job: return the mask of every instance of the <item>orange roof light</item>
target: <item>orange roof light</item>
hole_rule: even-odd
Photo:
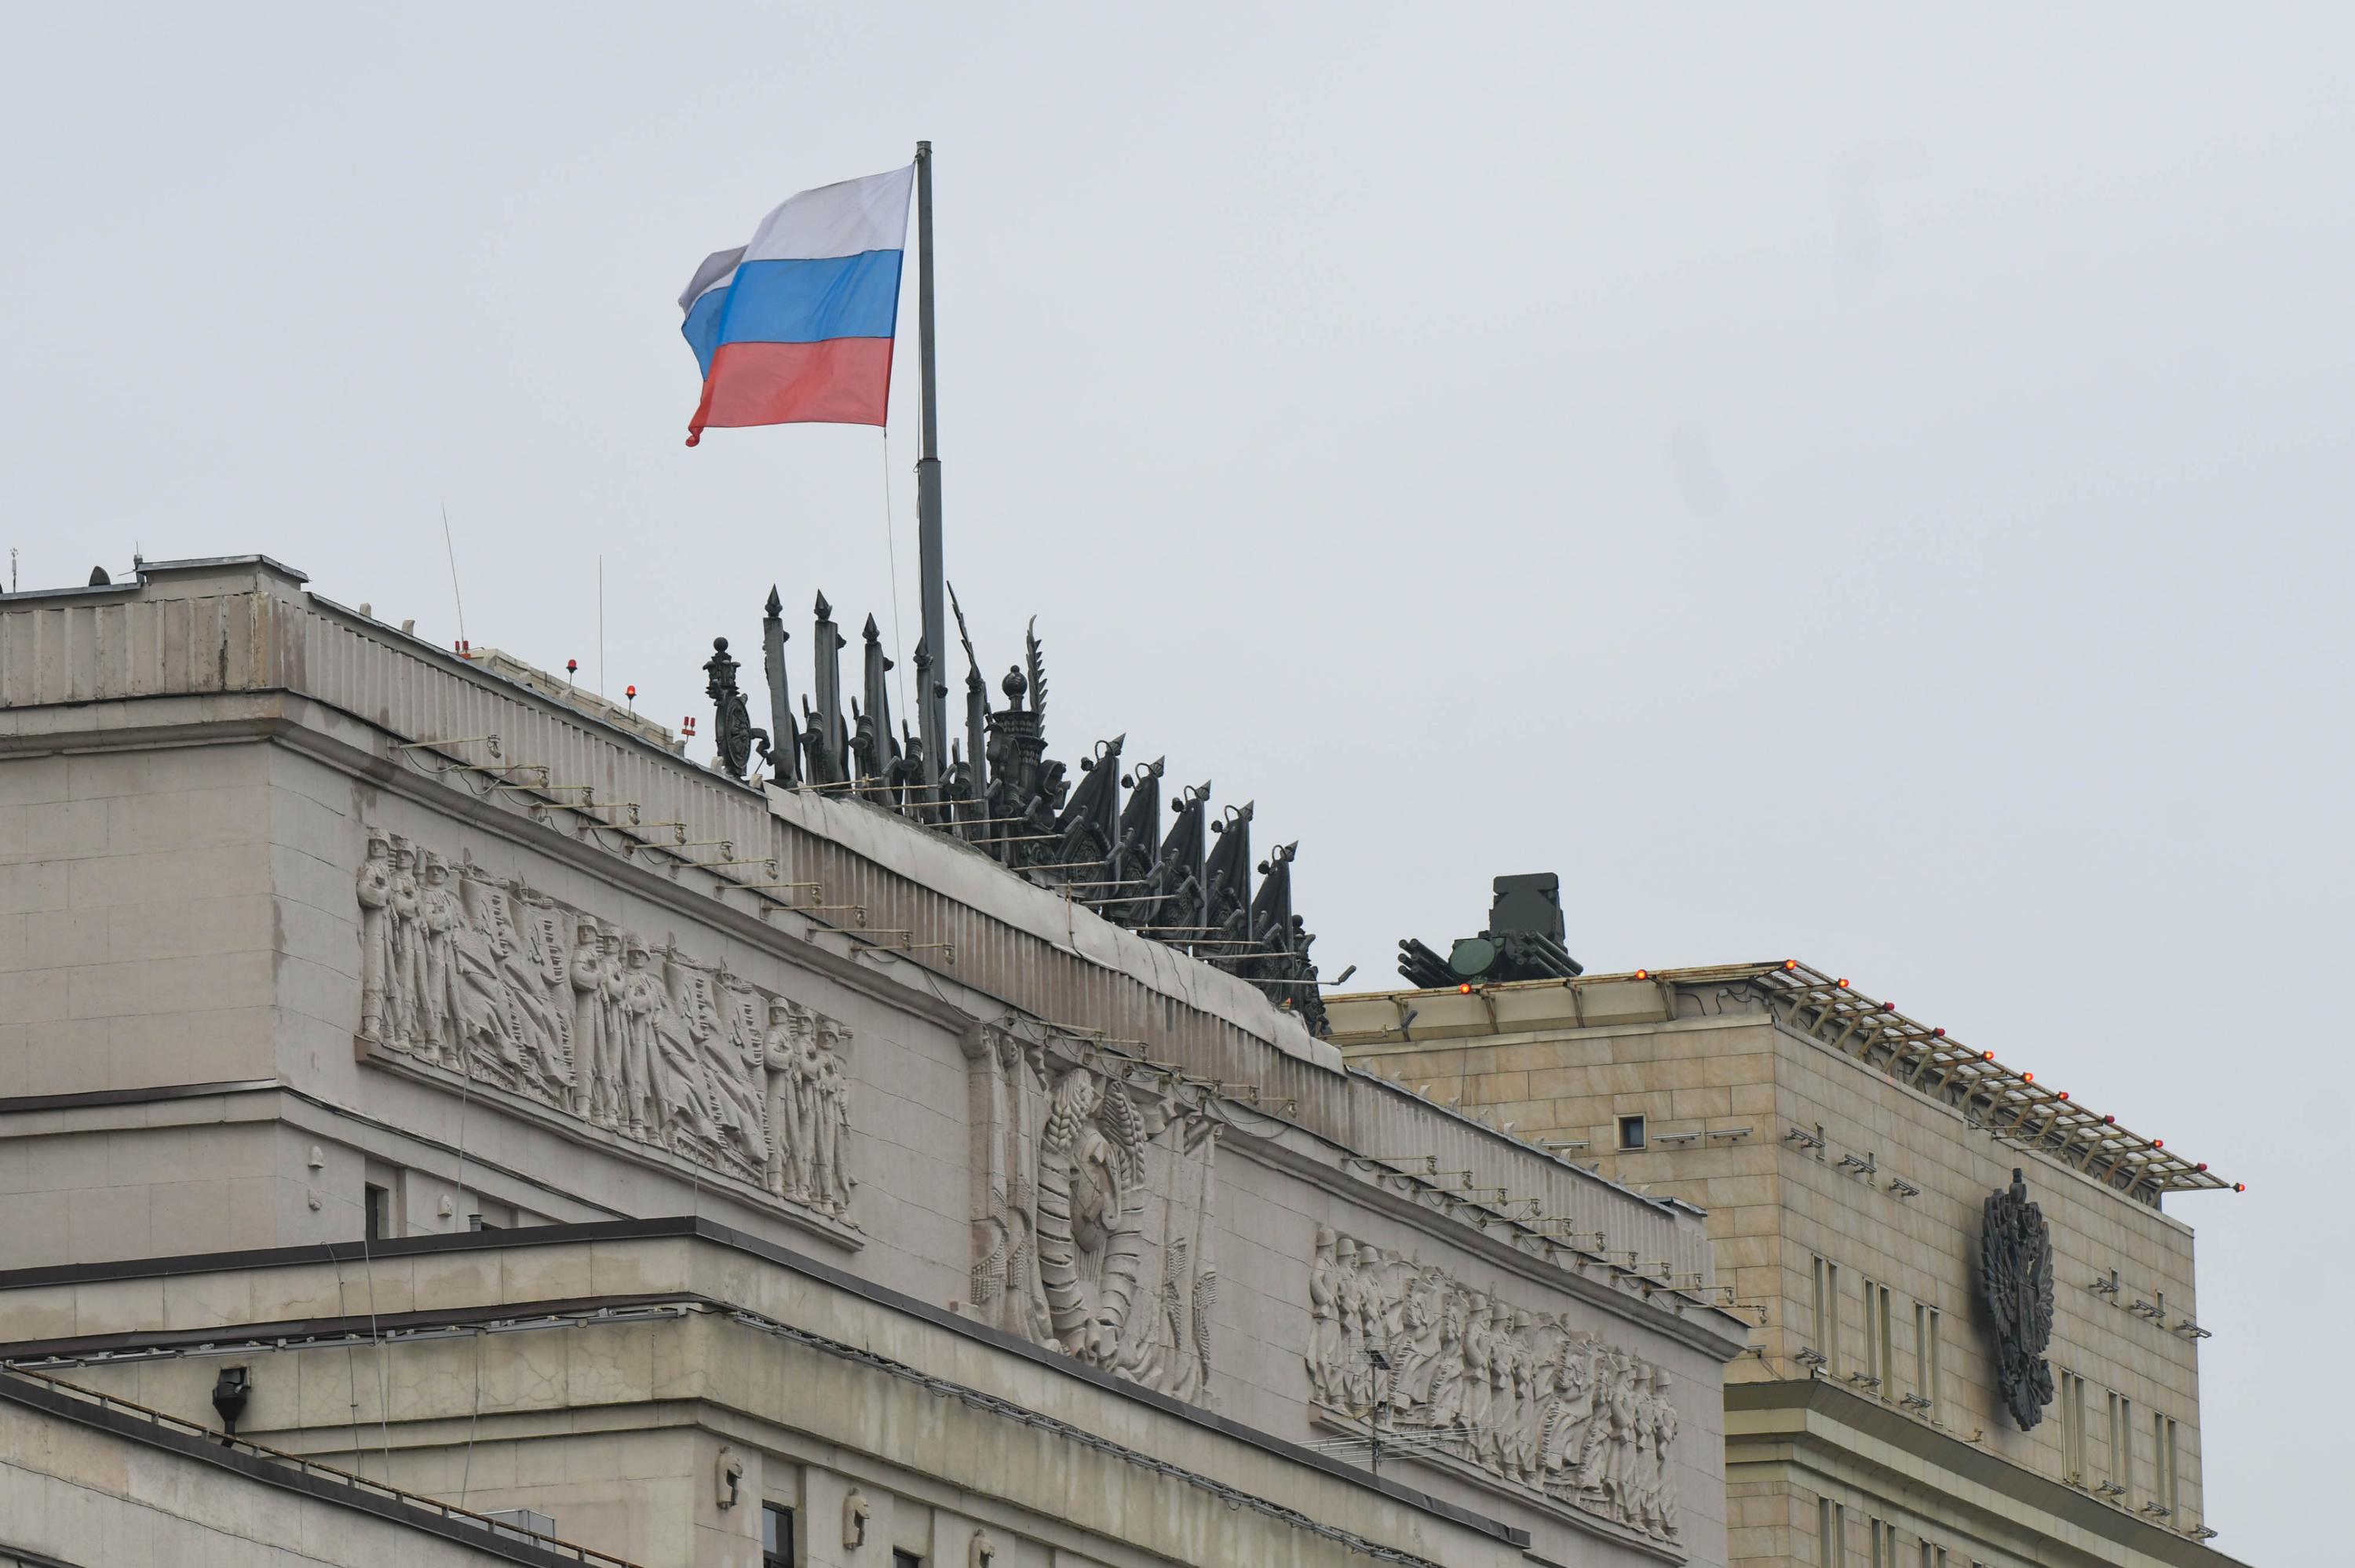
[[[1459,994],[1470,994],[1474,987],[1468,982],[1463,982],[1457,988]]]
[[[2022,1080],[2026,1083],[2033,1083],[2035,1075],[2031,1072],[2022,1074]]]
[[[2243,1192],[2246,1191],[2246,1184],[2242,1182],[2235,1182],[2232,1189],[2236,1192]]]
[[[2058,1094],[2058,1098],[2062,1101],[2068,1101],[2071,1094],[2067,1091],[2060,1091]]]
[[[2152,1146],[2154,1150],[2164,1150],[2164,1139],[2154,1139],[2152,1141]]]
[[[1795,959],[1789,959],[1785,961],[1784,968],[1787,970],[1796,970],[1799,966],[1799,961]]]
[[[1638,969],[1635,973],[1634,978],[1638,980],[1643,980],[1650,979],[1649,970],[1643,969]]]
[[[1837,988],[1843,989],[1849,988],[1850,983],[1847,978],[1838,978],[1835,983]]]

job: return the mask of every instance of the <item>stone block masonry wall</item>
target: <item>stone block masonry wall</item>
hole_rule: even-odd
[[[1764,1309],[1753,1340],[1764,1354],[1728,1369],[1731,1381],[1806,1378],[1811,1374],[2179,1531],[2199,1522],[2200,1505],[2196,1339],[2177,1326],[2196,1319],[2191,1231],[2173,1217],[1966,1124],[1958,1111],[1774,1022],[1767,1013],[1724,993],[1682,999],[1678,1018],[1590,1028],[1543,1024],[1541,987],[1517,997],[1507,988],[1505,1029],[1406,1043],[1380,1037],[1395,1009],[1337,1002],[1338,1036],[1353,1064],[1438,1099],[1460,1101],[1616,1179],[1705,1207],[1720,1274],[1737,1301]],[[2054,1251],[2056,1319],[2049,1355],[2061,1392],[2033,1431],[2021,1432],[1998,1395],[1978,1277],[1981,1207],[2019,1166],[2051,1229]],[[1643,1117],[1644,1148],[1621,1148],[1621,1118]],[[1448,1029],[1450,996],[1425,1012]],[[2116,1273],[2115,1293],[2088,1288]]]
[[[272,1072],[275,931],[264,748],[250,746],[0,758],[0,1097],[270,1076]]]
[[[2122,1486],[2121,1503],[2137,1511],[2167,1508],[2179,1529],[2200,1516],[2197,1341],[2174,1327],[2197,1318],[2191,1232],[2173,1217],[2126,1199],[2045,1157],[2027,1153],[1966,1127],[1958,1114],[1793,1033],[1774,1029],[1779,1100],[1789,1127],[1823,1128],[1824,1150],[1783,1145],[1785,1303],[1794,1323],[1813,1323],[1815,1257],[1844,1264],[1837,1289],[1838,1346],[1813,1346],[1833,1358],[1827,1373],[1845,1383],[1873,1373],[1884,1342],[1895,1353],[1875,1394],[1887,1402],[1930,1395],[1916,1307],[1938,1312],[1936,1421],[2041,1474],[2091,1488]],[[2069,1453],[2077,1414],[2057,1398],[2032,1431],[2022,1432],[1998,1396],[1977,1277],[1982,1203],[2019,1167],[2051,1232],[2056,1310],[2048,1360],[2056,1372],[2083,1380],[2087,1431]],[[2129,1407],[2116,1442],[2106,1419],[2113,1398]],[[1883,1324],[1866,1288],[1887,1292],[1890,1322]],[[2166,1467],[2166,1423],[2173,1424],[2174,1468]],[[2120,1284],[2115,1295],[2089,1288],[2115,1273]],[[1872,1175],[1838,1164],[1843,1156],[1867,1160]],[[2129,1309],[2138,1299],[2164,1311],[2156,1319]],[[1920,1187],[1919,1197],[1900,1197],[1893,1180]]]

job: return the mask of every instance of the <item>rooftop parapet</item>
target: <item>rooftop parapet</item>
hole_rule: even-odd
[[[1335,1041],[1344,1044],[1663,1022],[1683,1016],[1678,999],[1730,989],[1754,998],[1782,1024],[1960,1112],[1973,1127],[2053,1160],[2152,1207],[2165,1192],[2245,1188],[2166,1148],[2164,1140],[2134,1133],[2073,1097],[1998,1061],[1993,1051],[1972,1048],[1854,988],[1849,982],[1795,959],[1549,980],[1353,994],[1327,998]]]

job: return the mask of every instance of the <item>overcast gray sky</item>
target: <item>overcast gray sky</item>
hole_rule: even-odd
[[[595,560],[606,565],[606,685],[667,722],[703,709],[698,665],[715,632],[751,638],[768,584],[891,623],[883,440],[870,429],[723,430],[684,449],[698,382],[672,302],[696,265],[794,190],[902,164],[919,136],[937,143],[943,433],[950,567],[993,673],[1039,615],[1060,755],[1109,734],[1257,810],[1260,840],[1299,838],[1298,897],[1327,968],[1390,985],[1395,939],[1476,930],[1495,873],[1559,870],[1574,954],[1600,969],[1804,956],[2251,1185],[2171,1205],[2200,1230],[2208,1503],[2223,1548],[2251,1561],[2317,1561],[2342,1545],[2349,1363],[2332,1318],[2355,1291],[2346,1183],[2350,480],[2355,477],[2350,14],[2345,7],[1813,8],[1078,8],[88,7],[0,6],[0,526],[33,587],[151,556],[268,550],[334,597],[456,637],[439,508],[451,514],[471,639],[596,675]],[[916,639],[911,420],[889,447],[905,649]],[[911,289],[894,407],[913,414]]]

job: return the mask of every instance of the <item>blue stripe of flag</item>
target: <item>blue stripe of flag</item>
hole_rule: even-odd
[[[847,337],[891,338],[895,332],[902,250],[873,250],[842,258],[751,261],[739,267],[709,340],[713,347],[738,343],[811,343]],[[687,324],[687,334],[703,357],[694,318],[706,303],[699,300]]]

